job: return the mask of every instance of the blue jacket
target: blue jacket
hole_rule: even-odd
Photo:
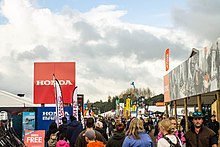
[[[74,146],[76,139],[80,133],[83,129],[82,123],[78,121],[75,120],[73,121],[72,122],[68,124],[67,129],[66,136],[67,134],[67,139],[69,140],[70,144],[71,147]]]
[[[140,139],[136,140],[132,137],[134,136],[126,136],[126,137],[123,143],[122,147],[153,147],[153,143],[151,137],[146,133],[145,132],[137,134],[139,135]]]

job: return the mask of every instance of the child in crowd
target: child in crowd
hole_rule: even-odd
[[[70,147],[70,144],[64,139],[66,139],[64,134],[62,133],[60,134],[59,135],[59,139],[56,145],[56,147]]]

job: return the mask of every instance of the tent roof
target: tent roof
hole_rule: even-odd
[[[0,91],[0,107],[36,107],[40,106],[32,103],[34,102],[31,102],[29,98],[21,97],[18,96],[14,94],[1,90]]]

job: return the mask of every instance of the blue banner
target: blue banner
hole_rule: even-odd
[[[38,117],[37,126],[37,130],[44,130],[48,131],[49,127],[49,126],[51,123],[56,121],[56,108],[54,107],[39,107],[38,110],[38,114],[37,112]],[[72,107],[64,107],[65,115],[67,118],[69,124],[70,121],[70,117],[72,114]]]
[[[23,112],[22,115],[22,141],[24,138],[24,131],[27,130],[35,130],[35,112]]]

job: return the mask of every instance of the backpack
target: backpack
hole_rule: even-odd
[[[179,139],[175,136],[177,140],[177,143],[175,145],[168,137],[164,136],[163,138],[170,144],[170,147],[181,147],[179,140]]]
[[[60,132],[58,130],[56,133],[52,133],[50,136],[50,139],[48,141],[48,146],[51,147],[56,147],[57,139],[58,139],[58,135],[56,135]]]

